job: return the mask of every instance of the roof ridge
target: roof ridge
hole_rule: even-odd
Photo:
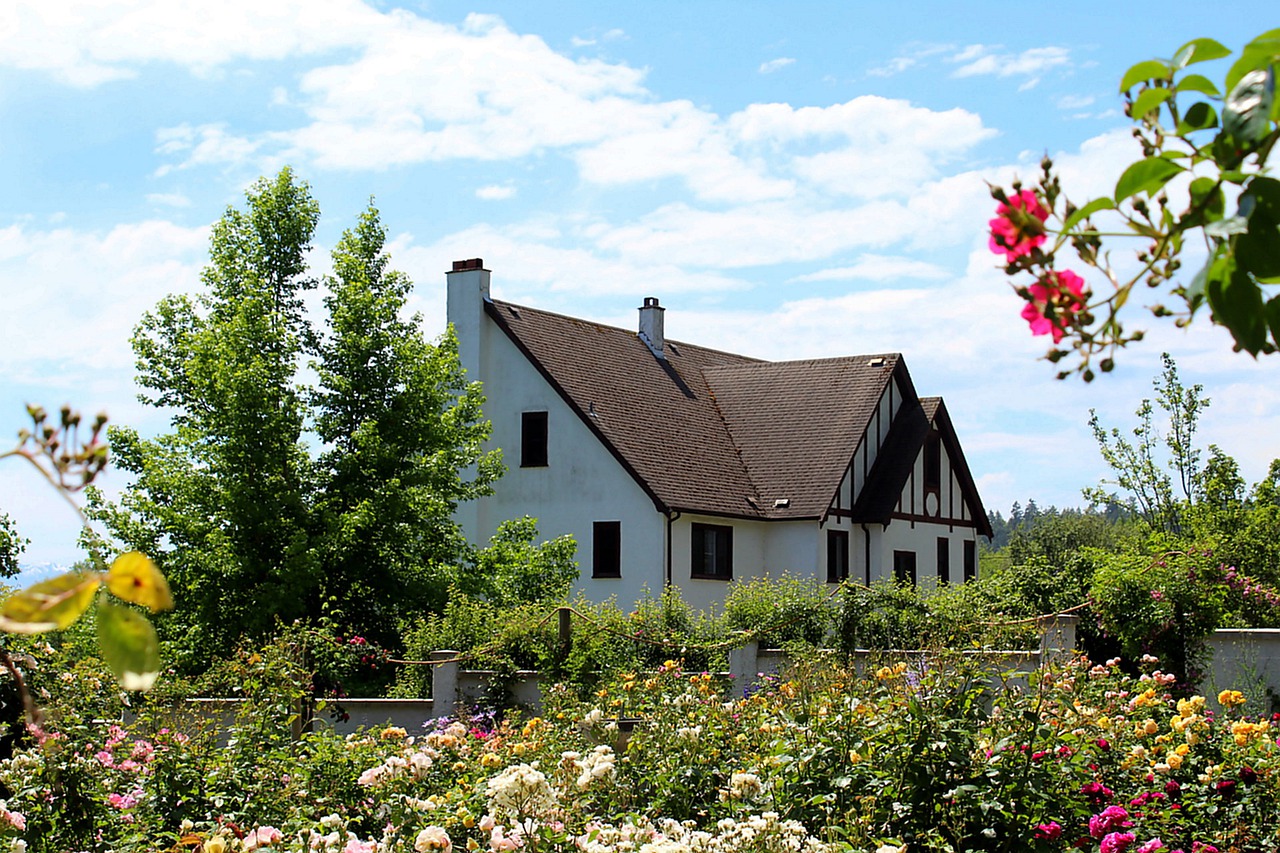
[[[533,307],[526,306],[499,299],[488,300],[496,306],[515,308],[521,311],[528,311],[563,320],[594,326],[598,328],[617,332],[634,337],[638,335],[638,331],[598,321]],[[682,347],[695,348],[704,353],[727,356],[756,364],[778,364],[787,362],[772,362],[761,358],[667,337],[665,343]]]

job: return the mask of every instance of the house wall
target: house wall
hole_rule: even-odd
[[[672,524],[672,583],[679,589],[682,599],[697,609],[722,608],[729,580],[695,578],[691,576],[692,554],[692,528],[694,523],[727,526],[733,528],[733,554],[732,581],[739,582],[764,577],[779,577],[784,574],[804,578],[825,577],[825,536],[815,522],[763,522],[740,519],[684,514]]]
[[[507,472],[495,485],[495,495],[460,506],[456,517],[473,544],[485,545],[502,521],[529,515],[537,518],[540,537],[545,541],[567,533],[575,537],[580,574],[577,589],[598,602],[614,596],[623,607],[641,598],[645,589],[657,594],[664,583],[666,521],[646,494],[501,329],[483,311],[480,271],[449,274],[449,320],[455,326],[468,379],[484,382],[484,413],[493,427],[486,449],[502,448]],[[592,578],[592,534],[594,521],[621,521],[621,578]],[[548,416],[547,467],[521,468],[521,415],[527,411],[546,411]]]

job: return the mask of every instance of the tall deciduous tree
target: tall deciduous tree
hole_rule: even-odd
[[[449,582],[439,575],[460,559],[462,543],[449,517],[457,502],[484,491],[501,465],[479,449],[488,427],[481,419],[479,388],[466,386],[451,337],[434,346],[421,338],[416,319],[401,318],[410,281],[387,269],[383,230],[372,208],[337,245],[329,287],[327,336],[316,331],[304,310],[303,295],[317,284],[306,262],[320,211],[307,186],[287,169],[252,186],[244,210],[230,209],[214,227],[202,297],[168,296],[143,317],[133,338],[143,402],[170,410],[173,431],[151,440],[125,428],[111,434],[118,466],[137,477],[117,507],[96,502],[96,511],[116,537],[157,556],[175,588],[178,607],[166,627],[196,665],[225,650],[242,634],[261,635],[278,621],[331,615],[351,631],[394,638],[397,618],[440,597]],[[309,390],[298,377],[308,356],[314,356],[320,387]]]
[[[450,517],[458,502],[483,494],[500,473],[500,456],[480,452],[489,427],[482,419],[479,385],[466,385],[451,331],[435,346],[421,338],[419,316],[403,317],[412,284],[406,275],[388,270],[384,230],[372,206],[335,247],[327,297],[328,333],[320,345],[315,365],[320,384],[313,396],[316,433],[327,449],[319,458],[315,515],[322,594],[344,621],[359,615],[368,626],[363,632],[387,643],[404,614],[438,608],[458,565],[464,564],[465,541]]]

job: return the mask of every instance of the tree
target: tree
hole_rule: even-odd
[[[1162,357],[1165,369],[1154,383],[1157,405],[1167,416],[1167,432],[1162,436],[1153,422],[1154,412],[1150,399],[1143,399],[1136,412],[1140,424],[1131,430],[1136,441],[1131,443],[1116,427],[1108,430],[1101,426],[1096,411],[1092,410],[1089,423],[1104,460],[1115,478],[1083,491],[1085,498],[1095,505],[1113,502],[1124,503],[1152,529],[1174,534],[1181,533],[1184,512],[1203,492],[1202,472],[1199,467],[1200,452],[1193,444],[1200,414],[1210,403],[1199,384],[1186,389],[1179,381],[1175,360],[1166,352]],[[1118,486],[1123,493],[1108,492],[1105,486]]]
[[[320,567],[320,596],[341,620],[360,615],[364,634],[387,645],[395,640],[398,620],[405,614],[439,609],[457,567],[466,563],[466,542],[450,517],[458,502],[482,495],[501,473],[500,455],[480,452],[489,429],[482,417],[480,388],[465,382],[452,332],[432,346],[418,333],[421,317],[401,318],[412,283],[404,274],[387,270],[385,232],[372,206],[354,229],[345,233],[333,252],[334,274],[329,280],[328,334],[320,344],[315,365],[320,385],[311,398],[317,436],[328,449],[319,456],[314,511]],[[470,478],[463,477],[464,468],[477,466]]]
[[[1022,314],[1036,334],[1051,334],[1054,345],[1045,357],[1055,364],[1075,353],[1076,365],[1057,374],[1060,379],[1077,372],[1086,382],[1094,379],[1094,358],[1100,371],[1111,371],[1117,350],[1143,338],[1143,331],[1127,331],[1121,314],[1140,283],[1164,293],[1150,311],[1157,317],[1173,317],[1183,326],[1207,303],[1213,322],[1228,328],[1238,349],[1254,354],[1275,352],[1280,342],[1280,295],[1267,288],[1280,283],[1280,181],[1268,176],[1267,161],[1280,135],[1280,103],[1274,98],[1276,65],[1280,58],[1280,30],[1270,30],[1247,44],[1227,71],[1222,89],[1204,75],[1186,71],[1193,64],[1225,58],[1232,52],[1212,39],[1196,39],[1180,47],[1171,58],[1139,62],[1126,72],[1119,86],[1143,156],[1123,171],[1111,196],[1075,203],[1066,197],[1049,158],[1044,159],[1039,183],[1027,190],[1015,180],[1011,193],[997,186],[991,190],[999,205],[991,226],[991,250],[1005,256],[1007,274],[1022,278],[1013,288],[1025,302]],[[1140,240],[1135,272],[1111,261],[1111,241],[1130,238]],[[1183,251],[1198,244],[1207,249],[1208,259],[1190,279],[1182,274]],[[1070,247],[1094,282],[1058,265],[1058,257]],[[1167,187],[1176,180],[1187,182],[1185,208],[1172,202]],[[1120,228],[1105,232],[1093,223],[1099,215]],[[1227,202],[1235,199],[1236,212],[1227,213]]]
[[[25,548],[27,541],[19,536],[15,525],[11,518],[4,512],[0,510],[0,577],[9,578],[16,576],[20,570],[18,560]]]
[[[401,314],[410,282],[387,268],[383,230],[372,207],[334,249],[326,335],[317,331],[303,309],[303,295],[317,284],[306,263],[320,212],[307,187],[287,169],[250,187],[243,210],[229,209],[214,227],[202,296],[169,295],[143,317],[133,337],[142,402],[171,411],[172,431],[150,440],[127,428],[111,432],[118,466],[137,478],[115,507],[96,497],[94,511],[116,537],[155,555],[178,591],[179,608],[162,626],[196,668],[227,650],[241,635],[262,636],[279,621],[330,616],[351,632],[393,638],[398,616],[440,599],[447,584],[437,576],[460,560],[462,543],[449,518],[457,502],[483,492],[499,470],[498,457],[480,452],[489,427],[481,418],[479,388],[465,385],[452,338],[430,345]],[[320,387],[309,391],[298,375],[308,356],[313,357]]]

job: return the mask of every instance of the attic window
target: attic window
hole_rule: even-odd
[[[668,341],[666,343],[667,348],[675,355],[680,355],[679,349],[675,343]]]
[[[876,357],[868,360],[868,366],[875,367],[879,367],[884,366],[886,360],[882,357]]]
[[[520,319],[521,315],[518,307],[508,305],[508,310],[514,318]]]
[[[527,411],[521,413],[521,468],[548,467],[548,452],[547,448],[548,430],[548,413],[544,411]]]
[[[781,498],[775,500],[773,504],[773,509],[784,509],[789,507],[791,503],[789,498]]]

